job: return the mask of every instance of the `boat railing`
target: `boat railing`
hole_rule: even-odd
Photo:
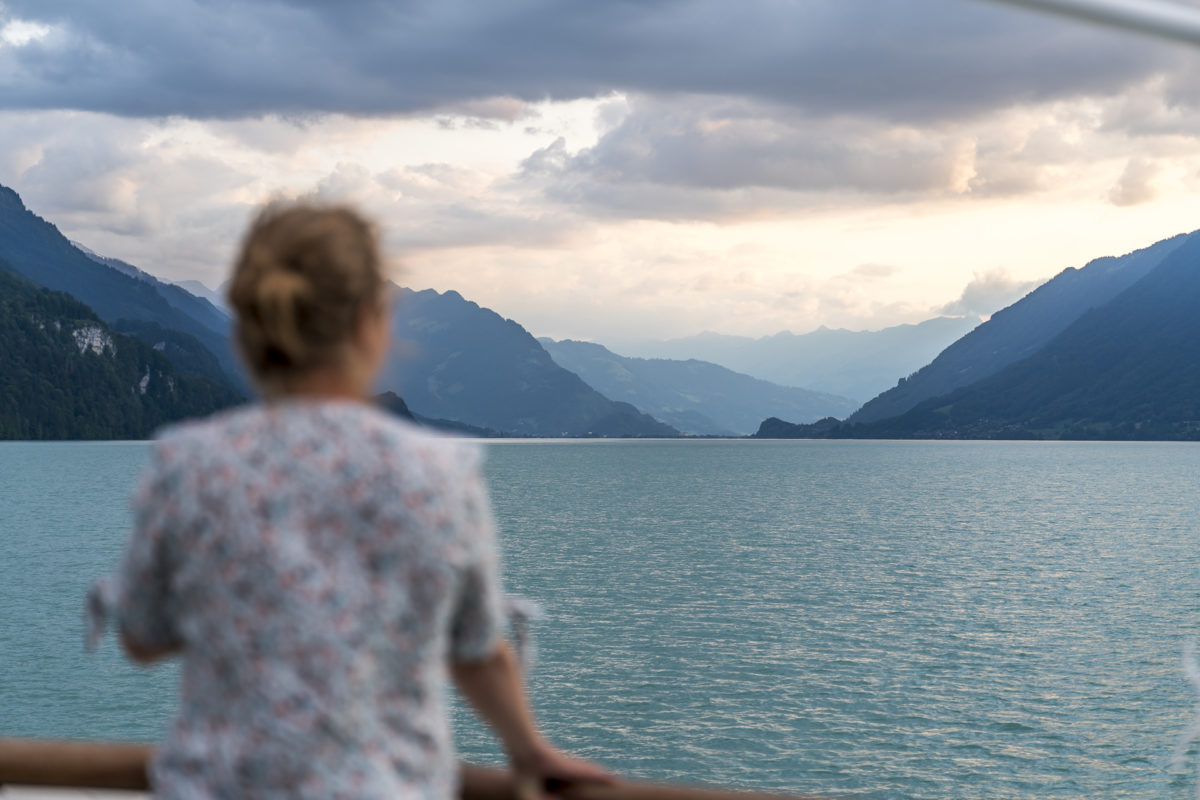
[[[0,798],[18,800],[24,787],[65,789],[84,794],[87,790],[113,790],[144,793],[150,791],[146,768],[153,751],[152,745],[91,742],[71,742],[0,738]],[[611,785],[575,784],[551,787],[553,794],[566,800],[820,800],[815,798],[682,785],[657,784],[619,779]],[[503,769],[465,764],[461,767],[460,800],[528,800],[525,792],[520,792],[511,774]]]

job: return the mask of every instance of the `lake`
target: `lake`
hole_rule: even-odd
[[[631,776],[867,798],[1185,798],[1195,796],[1195,747],[1186,770],[1170,766],[1171,753],[1197,702],[1181,671],[1181,652],[1200,632],[1200,543],[1196,534],[1200,446],[1187,444],[757,441],[526,441],[492,441],[485,445],[504,552],[507,589],[540,600],[548,615],[537,627],[539,658],[530,682],[542,724],[559,744]],[[0,443],[0,735],[120,739],[154,739],[171,713],[176,672],[171,665],[143,671],[124,663],[111,636],[96,655],[82,651],[81,600],[90,580],[115,565],[128,529],[127,497],[149,449],[145,443]],[[463,718],[459,749],[475,761],[497,758],[491,738]]]

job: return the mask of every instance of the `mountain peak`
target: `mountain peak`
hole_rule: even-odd
[[[0,185],[0,210],[26,212],[27,209],[18,193],[14,190],[4,185]]]

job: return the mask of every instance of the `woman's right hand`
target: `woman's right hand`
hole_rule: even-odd
[[[518,800],[542,800],[548,795],[553,796],[553,791],[547,791],[547,784],[588,782],[587,783],[614,784],[617,778],[602,767],[589,761],[571,756],[555,748],[547,742],[539,739],[528,752],[510,755],[510,762],[516,783],[516,793]]]
[[[542,800],[546,783],[615,783],[615,777],[599,766],[563,753],[548,743],[537,730],[524,690],[517,659],[508,645],[502,642],[489,656],[477,661],[455,662],[451,665],[452,675],[459,690],[481,716],[496,732],[504,745],[516,779],[519,800]]]

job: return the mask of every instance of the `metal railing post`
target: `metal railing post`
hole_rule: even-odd
[[[1159,0],[989,0],[995,2],[1048,12],[1144,33],[1200,46],[1200,8]]]

